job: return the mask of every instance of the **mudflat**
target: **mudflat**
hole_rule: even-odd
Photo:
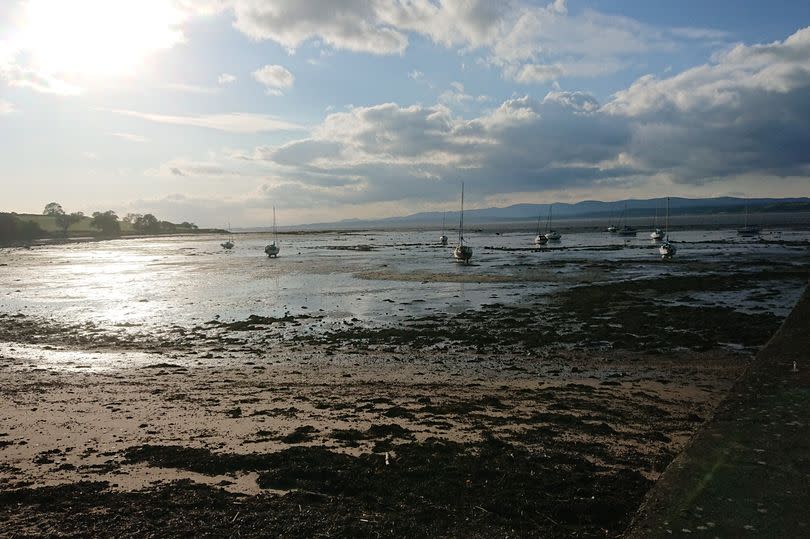
[[[316,312],[273,317],[256,315],[233,321],[214,320],[191,327],[167,326],[160,332],[113,329],[87,321],[73,323],[20,313],[0,315],[0,411],[0,526],[6,535],[121,536],[462,536],[615,537],[624,533],[640,503],[662,472],[715,410],[756,352],[780,326],[783,316],[769,307],[774,297],[767,289],[800,293],[808,279],[807,265],[761,263],[757,269],[716,272],[708,265],[702,275],[671,275],[569,287],[534,301],[496,303],[463,312],[413,316],[397,324],[371,324],[349,319],[320,331],[304,331],[321,320]],[[745,307],[694,304],[695,297],[724,297],[745,295]]]

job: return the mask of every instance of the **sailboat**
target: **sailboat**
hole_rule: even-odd
[[[280,251],[280,248],[278,244],[277,238],[276,217],[275,206],[273,206],[273,240],[270,244],[265,247],[265,253],[270,257],[277,257]]]
[[[622,215],[624,216],[623,225],[620,229],[618,229],[617,233],[622,236],[637,236],[637,230],[631,226],[628,225],[626,221],[628,214],[627,207],[627,203],[625,203],[625,207]]]
[[[557,232],[551,229],[552,215],[552,209],[553,205],[549,204],[549,211],[546,230],[545,236],[547,240],[555,242],[560,241],[561,235]]]
[[[667,199],[667,206],[665,223],[665,227],[666,233],[664,241],[659,248],[659,252],[663,260],[672,259],[676,253],[677,249],[669,240],[668,233],[669,207],[669,196]]]
[[[749,211],[748,204],[746,201],[745,210],[745,217],[744,226],[737,231],[739,236],[743,236],[750,237],[759,235],[761,231],[760,227],[756,225],[749,225],[748,223]]]
[[[659,227],[657,223],[658,215],[658,207],[656,204],[655,216],[653,224],[654,230],[650,234],[650,238],[655,241],[661,241],[664,236],[664,231]]]
[[[606,230],[607,232],[612,233],[616,233],[618,230],[617,226],[613,223],[613,212],[611,209],[609,212],[609,224]]]
[[[463,230],[464,191],[464,184],[462,181],[461,202],[460,223],[458,233],[458,245],[454,248],[453,255],[456,260],[464,263],[468,263],[472,256],[473,252],[472,248],[467,245],[464,245]]]
[[[222,247],[227,250],[231,250],[235,245],[233,241],[233,237],[232,235],[230,223],[228,223],[228,229],[229,235],[228,240],[224,241],[226,242],[221,243],[221,247]]]
[[[442,231],[441,235],[439,239],[441,245],[447,245],[448,241],[448,237],[445,233],[445,226],[446,212],[444,212],[443,215],[442,227]]]
[[[548,242],[548,238],[543,234],[541,232],[541,214],[538,214],[537,229],[537,233],[533,243],[536,245],[544,245]]]

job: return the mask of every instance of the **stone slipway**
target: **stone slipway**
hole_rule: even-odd
[[[742,537],[779,538],[810,537],[810,286],[782,326],[758,355],[718,409],[716,414],[698,433],[686,449],[674,460],[648,495],[627,533],[627,538],[690,537],[735,538]],[[793,361],[798,362],[798,373],[792,370]]]

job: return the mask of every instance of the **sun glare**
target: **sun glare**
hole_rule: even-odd
[[[24,7],[20,39],[22,48],[27,51],[33,64],[39,69],[50,74],[69,75],[87,78],[100,78],[125,76],[134,74],[151,52],[170,47],[184,39],[179,27],[181,13],[166,0],[29,0]]]

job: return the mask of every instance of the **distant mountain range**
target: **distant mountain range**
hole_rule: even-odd
[[[750,213],[779,212],[810,212],[810,198],[755,198],[749,199],[726,197],[695,199],[670,197],[670,215],[743,214],[747,206]],[[553,203],[554,220],[585,219],[617,219],[626,207],[629,215],[633,218],[653,216],[657,212],[662,219],[666,206],[666,197],[642,200],[632,199],[611,202],[593,201],[584,201],[576,203]],[[434,227],[442,222],[443,212],[422,212],[409,215],[377,219],[348,219],[335,222],[315,223],[290,228],[305,229],[349,229],[383,227],[410,227],[429,226]],[[465,222],[471,225],[527,221],[536,220],[540,215],[544,220],[548,213],[548,204],[517,204],[512,206],[465,210]],[[444,214],[448,229],[454,227],[459,218],[459,211],[449,211]]]

